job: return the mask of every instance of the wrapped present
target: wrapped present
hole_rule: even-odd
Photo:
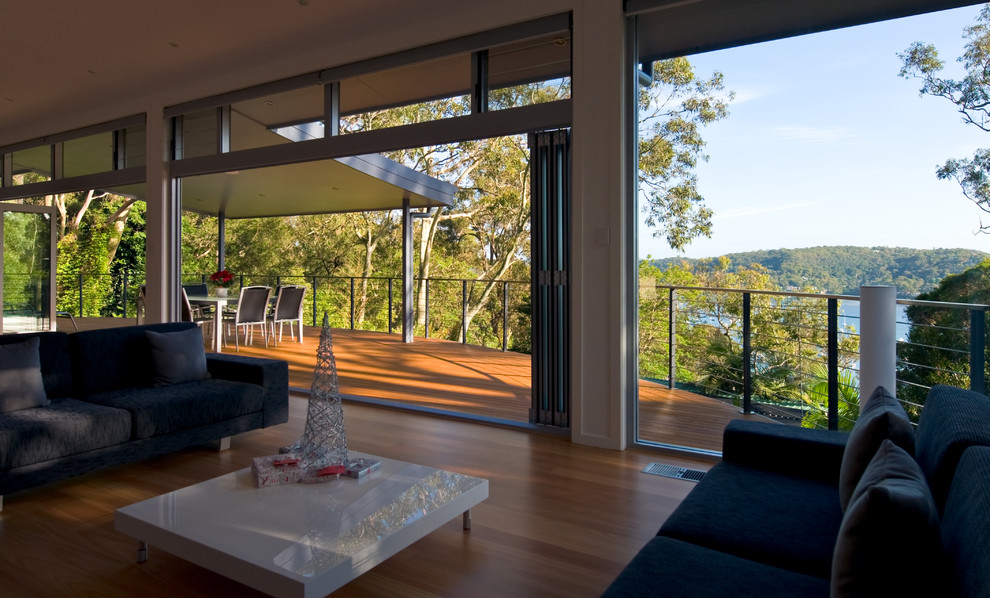
[[[289,455],[281,454],[279,455],[267,456],[254,458],[252,462],[252,471],[256,486],[262,488],[299,482],[304,477],[304,471],[300,468],[298,459]]]
[[[312,472],[305,473],[299,481],[303,483],[319,483],[331,481],[339,479],[340,475],[346,471],[346,467],[342,465],[331,465]]]

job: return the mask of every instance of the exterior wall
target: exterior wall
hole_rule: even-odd
[[[0,146],[139,113],[147,114],[148,243],[147,248],[148,322],[165,321],[177,315],[177,308],[161,300],[175,295],[177,256],[171,234],[175,209],[169,195],[166,155],[167,127],[162,115],[163,107],[337,65],[345,64],[548,15],[572,11],[574,22],[573,69],[574,103],[573,137],[572,328],[572,437],[575,442],[618,449],[625,448],[624,408],[628,387],[625,345],[625,300],[630,272],[623,253],[628,232],[623,224],[624,168],[623,9],[620,0],[506,0],[495,3],[458,2],[456,10],[447,10],[451,3],[439,2],[445,10],[431,10],[422,3],[407,3],[404,13],[376,16],[350,29],[349,35],[297,40],[271,53],[271,60],[261,61],[232,57],[228,68],[176,73],[150,94],[135,90],[135,94],[62,111],[41,122],[26,123],[0,131]]]

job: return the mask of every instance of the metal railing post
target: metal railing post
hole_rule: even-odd
[[[509,301],[508,281],[503,282],[503,323],[502,346],[502,350],[503,352],[507,351],[508,329],[508,299]]]
[[[426,278],[424,286],[425,298],[425,310],[424,319],[425,325],[424,334],[424,338],[429,338],[430,320],[429,304],[430,286],[430,279]]]
[[[828,396],[827,411],[828,429],[837,431],[839,426],[838,415],[838,332],[838,300],[830,297],[827,301],[827,382]]]
[[[388,323],[388,330],[389,334],[393,334],[393,320],[392,316],[393,312],[393,278],[389,276],[388,281],[388,313],[387,317]]]
[[[743,376],[743,414],[750,414],[752,409],[752,360],[751,337],[751,294],[747,292],[743,292],[743,334],[742,362]]]
[[[80,272],[78,275],[78,314],[81,318],[83,314],[83,274]]]
[[[970,309],[970,389],[981,394],[985,394],[985,336],[986,332],[985,321],[985,312],[981,309]]]
[[[317,326],[317,302],[318,280],[315,275],[312,279],[312,286],[313,290],[312,295],[312,309],[313,327]]]
[[[350,329],[353,330],[355,329],[355,281],[354,277],[350,277]]]
[[[462,344],[466,344],[467,340],[467,331],[466,327],[467,313],[467,281],[465,278],[462,282],[462,331],[461,340]]]
[[[676,381],[676,290],[673,288],[669,288],[669,304],[668,308],[669,312],[668,325],[668,389],[674,389]]]
[[[123,316],[126,320],[127,316],[127,305],[128,295],[127,291],[128,287],[128,271],[124,269],[123,274],[122,287],[122,298]]]

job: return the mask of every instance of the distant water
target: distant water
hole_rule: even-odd
[[[860,329],[860,301],[840,301],[838,323],[840,330],[848,327],[853,329],[857,334]],[[896,338],[900,341],[906,340],[911,326],[907,317],[906,311],[908,306],[904,305],[898,305],[896,311]]]

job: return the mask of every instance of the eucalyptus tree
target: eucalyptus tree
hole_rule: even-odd
[[[920,94],[942,98],[954,105],[963,122],[980,130],[990,132],[990,4],[984,6],[975,23],[964,30],[965,52],[957,59],[965,68],[965,76],[959,80],[941,76],[945,64],[934,45],[916,41],[898,56],[903,61],[899,76],[922,80]],[[977,149],[971,158],[950,159],[937,169],[936,176],[940,179],[955,180],[960,186],[964,196],[985,212],[990,213],[990,149]],[[980,222],[980,232],[990,232],[990,225]]]

